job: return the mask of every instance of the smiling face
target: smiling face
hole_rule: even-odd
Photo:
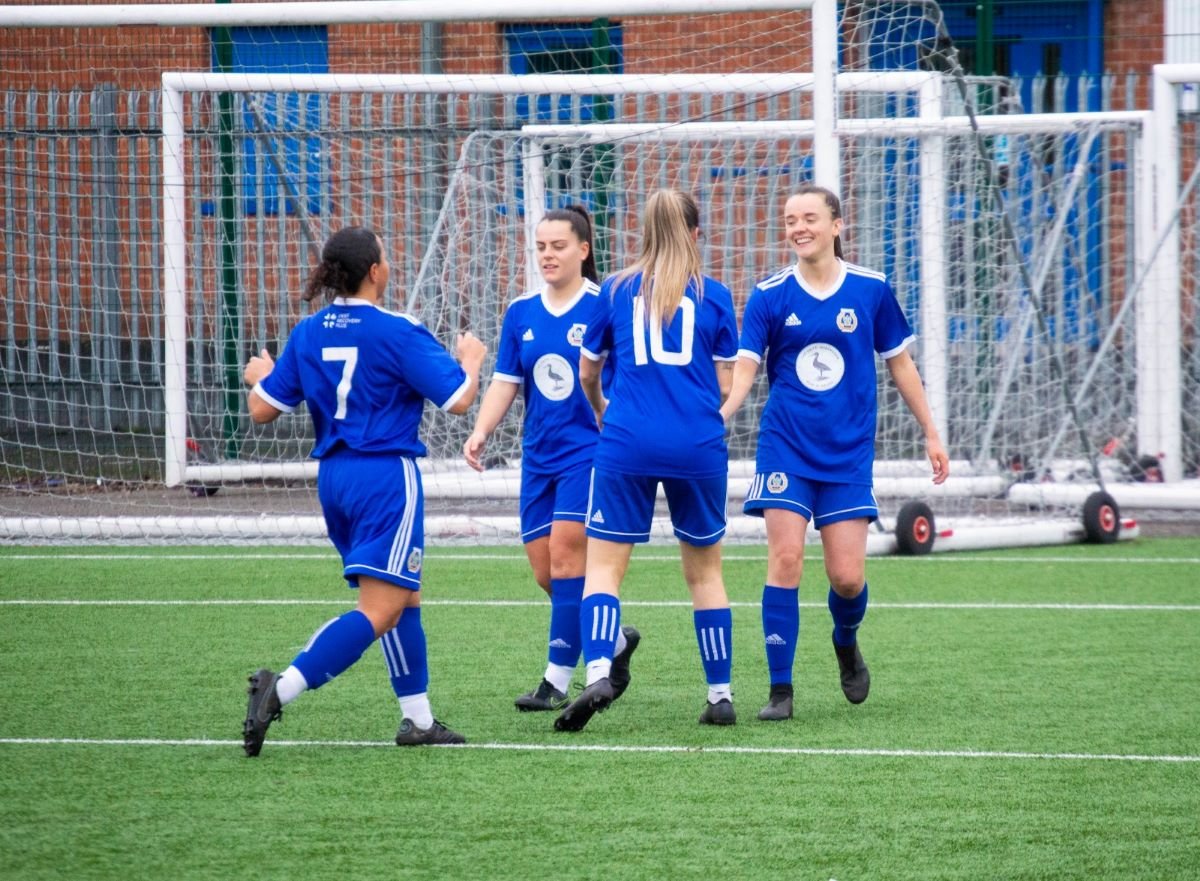
[[[539,269],[544,279],[550,286],[558,288],[577,286],[581,283],[583,262],[590,252],[589,245],[578,237],[569,222],[562,220],[546,220],[538,225],[535,238]]]
[[[822,195],[817,193],[807,193],[793,196],[787,200],[784,211],[785,237],[801,261],[818,262],[834,254],[834,239],[841,233],[842,219],[834,219],[832,210]]]

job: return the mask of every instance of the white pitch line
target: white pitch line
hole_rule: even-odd
[[[303,554],[287,553],[275,554],[257,552],[244,554],[231,553],[213,554],[0,554],[0,560],[33,561],[134,561],[279,560],[329,562],[340,561],[336,554]],[[1159,557],[987,556],[961,556],[957,554],[935,554],[923,556],[896,556],[872,558],[872,566],[883,562],[994,563],[1069,563],[1101,565],[1108,564],[1200,564],[1200,557]],[[527,564],[527,557],[510,554],[467,554],[432,551],[425,556],[426,561],[503,561]],[[767,556],[763,554],[723,554],[723,560],[729,562],[766,562]],[[678,554],[636,554],[634,561],[663,562],[678,562]],[[821,553],[805,552],[808,560],[824,559]]]
[[[1087,604],[1057,603],[982,603],[911,602],[905,603],[871,602],[871,610],[968,610],[999,611],[1083,611],[1184,612],[1200,611],[1200,605],[1176,604],[1125,604],[1103,603]],[[270,599],[36,599],[0,599],[0,606],[96,606],[101,607],[162,606],[346,606],[347,600]],[[547,607],[547,600],[424,600],[422,606],[481,607]],[[657,608],[692,607],[690,600],[673,601],[622,601],[622,607]],[[759,602],[734,601],[729,604],[733,608],[759,608]],[[826,608],[827,604],[820,602],[802,602],[799,606],[809,608]]]
[[[1183,764],[1200,762],[1200,755],[1159,755],[1100,753],[1044,753],[1021,751],[885,749],[859,748],[777,747],[569,744],[492,743],[445,745],[438,748],[507,751],[675,754],[683,753],[710,754],[939,759],[946,758],[999,760],[1146,762]],[[25,738],[0,738],[0,745],[163,746],[241,748],[241,741],[206,739]],[[343,747],[362,748],[393,747],[391,741],[269,740],[269,747]]]

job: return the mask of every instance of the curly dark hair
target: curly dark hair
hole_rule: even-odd
[[[322,297],[331,300],[339,296],[356,294],[372,265],[382,262],[382,246],[376,233],[366,227],[353,226],[344,228],[332,234],[323,247],[320,264],[312,271],[302,297],[306,302]]]

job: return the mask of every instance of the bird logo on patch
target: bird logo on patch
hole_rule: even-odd
[[[821,392],[831,389],[839,384],[845,372],[845,361],[839,350],[833,346],[825,343],[814,343],[804,348],[796,358],[795,367],[797,378],[808,389]]]
[[[566,359],[556,353],[548,353],[537,360],[533,369],[534,384],[542,395],[552,401],[561,401],[569,397],[574,388],[574,372]]]

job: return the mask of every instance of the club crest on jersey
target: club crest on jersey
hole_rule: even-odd
[[[581,346],[587,325],[583,323],[574,323],[567,333],[567,341],[573,346],[577,347]]]
[[[838,328],[845,333],[851,333],[856,330],[858,323],[856,314],[853,308],[842,308],[839,312],[836,321]]]
[[[781,493],[787,489],[788,483],[787,475],[780,472],[773,472],[769,474],[766,483],[766,487],[769,492],[773,494],[777,494]]]
[[[407,559],[406,567],[409,572],[414,574],[420,571],[422,563],[422,548],[413,548],[410,552]]]
[[[533,368],[533,378],[538,391],[546,398],[552,401],[561,401],[570,396],[574,387],[574,373],[566,359],[556,353],[549,353],[538,359]]]
[[[796,360],[795,368],[798,379],[807,388],[814,391],[822,392],[833,388],[839,384],[845,372],[845,360],[837,348],[825,343],[813,343],[802,349]]]

